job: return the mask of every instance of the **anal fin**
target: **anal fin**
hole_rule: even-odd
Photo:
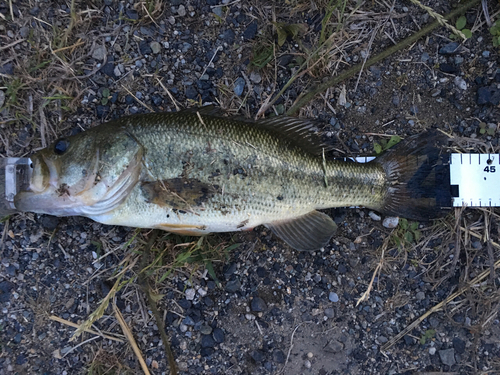
[[[327,245],[330,239],[336,231],[337,226],[331,218],[327,215],[318,211],[313,211],[300,217],[287,220],[283,220],[265,224],[273,233],[287,243],[290,247],[300,251],[312,251],[317,250]]]

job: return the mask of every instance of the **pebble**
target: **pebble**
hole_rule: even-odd
[[[220,328],[215,328],[212,334],[214,339],[216,343],[223,343],[225,340],[225,335],[224,331]]]
[[[425,298],[425,293],[423,292],[418,292],[416,295],[417,300],[424,300]]]
[[[139,49],[142,55],[148,55],[152,53],[152,50],[149,43],[145,40],[142,40],[139,44]]]
[[[43,227],[48,230],[51,231],[55,230],[59,223],[59,218],[58,218],[54,216],[44,216],[41,221],[42,227]]]
[[[381,216],[378,215],[372,211],[370,211],[369,214],[368,214],[371,219],[375,221],[379,221],[381,220]]]
[[[458,76],[454,78],[454,83],[457,87],[458,88],[462,90],[466,90],[467,89],[467,85],[466,81],[462,78]]]
[[[213,335],[203,335],[201,341],[201,346],[204,348],[210,348],[214,347],[216,343],[212,336]]]
[[[438,350],[434,347],[430,347],[429,349],[429,353],[430,355],[434,355],[436,352]]]
[[[181,4],[177,10],[177,14],[181,17],[184,17],[186,15],[186,11],[185,6]]]
[[[241,77],[239,77],[235,82],[233,91],[237,96],[241,96],[243,93],[245,86],[245,80]]]
[[[186,289],[185,294],[186,299],[189,300],[194,300],[196,293],[196,291],[194,289],[190,288],[188,289]]]
[[[251,310],[254,312],[261,312],[266,310],[267,309],[267,305],[263,299],[259,297],[254,297],[251,302]]]
[[[333,292],[330,292],[329,295],[329,299],[330,301],[335,303],[339,301],[339,298],[337,294]]]
[[[96,59],[94,60],[98,60],[102,61],[105,59],[106,55],[106,48],[103,46],[97,46],[94,50],[92,54],[92,58]]]
[[[243,33],[243,37],[245,40],[249,40],[255,38],[258,29],[257,22],[255,21],[253,21],[245,30]]]
[[[237,278],[236,280],[232,280],[227,283],[225,289],[226,291],[230,293],[234,293],[239,290],[240,290],[241,286],[241,284],[239,280]]]
[[[466,344],[463,340],[457,337],[456,337],[452,339],[453,347],[458,354],[462,354],[465,352]]]
[[[254,361],[258,363],[262,362],[265,358],[265,354],[263,351],[259,350],[253,350],[250,355],[254,360]]]
[[[448,55],[453,54],[458,52],[459,46],[460,46],[458,42],[453,42],[446,44],[446,45],[439,49],[439,54],[446,55]]]
[[[440,358],[442,363],[449,366],[453,366],[456,363],[455,358],[455,349],[451,348],[451,349],[440,350],[439,353]]]
[[[285,363],[286,359],[286,357],[283,351],[281,350],[274,350],[273,355],[273,359],[275,363],[281,364]]]
[[[377,339],[379,343],[383,344],[389,341],[388,340],[385,336],[379,336]]]
[[[334,339],[330,341],[329,342],[324,348],[324,351],[331,353],[338,353],[342,352],[344,348],[344,344],[341,342],[337,340]]]
[[[392,229],[397,227],[399,222],[399,217],[388,217],[383,220],[383,225],[385,228]]]
[[[29,35],[29,30],[31,30],[27,27],[26,26],[22,27],[19,31],[20,36],[23,38],[27,38]]]
[[[305,360],[304,362],[304,366],[306,369],[310,369],[312,366],[311,362],[309,360]]]
[[[234,44],[236,36],[233,30],[231,29],[227,29],[221,36],[223,40],[227,43],[231,45]]]
[[[333,308],[329,308],[325,309],[324,313],[326,317],[332,319],[330,318],[334,318],[335,315],[334,310]]]
[[[150,47],[153,53],[154,54],[158,54],[160,52],[161,48],[161,47],[160,43],[154,41],[150,43]]]
[[[255,83],[257,84],[261,82],[262,78],[260,74],[254,71],[252,71],[252,73],[250,75],[250,80]]]

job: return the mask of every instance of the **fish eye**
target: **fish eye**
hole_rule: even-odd
[[[57,155],[61,155],[65,153],[69,147],[70,143],[70,142],[65,139],[60,139],[58,140],[57,140],[54,146],[54,151]]]

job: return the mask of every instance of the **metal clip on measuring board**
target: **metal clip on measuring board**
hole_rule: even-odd
[[[31,160],[28,158],[8,158],[0,158],[0,218],[7,215],[17,212],[14,203],[14,196],[21,190],[25,190],[29,187],[32,170],[31,165]]]

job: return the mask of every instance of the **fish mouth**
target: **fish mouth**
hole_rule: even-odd
[[[32,212],[57,216],[84,216],[91,217],[104,214],[114,209],[124,201],[138,181],[141,169],[142,152],[138,152],[130,163],[116,180],[111,183],[106,177],[98,176],[99,160],[99,150],[96,150],[96,156],[89,169],[90,173],[85,177],[70,186],[60,182],[59,174],[61,169],[57,162],[42,155],[34,157],[32,178],[28,189],[17,194],[14,199],[14,204],[17,210],[27,212]]]

